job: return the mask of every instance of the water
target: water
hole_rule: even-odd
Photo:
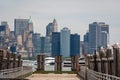
[[[37,65],[33,65],[37,62],[36,61],[28,60],[23,60],[23,66],[31,66],[33,69],[34,72],[37,68]],[[45,71],[54,71],[55,67],[55,65],[45,65]],[[71,67],[64,67],[62,63],[62,71],[71,71]]]

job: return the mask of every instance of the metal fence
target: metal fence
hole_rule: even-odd
[[[29,74],[33,72],[32,69],[32,67],[24,66],[25,67],[20,67],[9,69],[0,70],[0,78],[17,78],[21,76],[21,77],[27,74]]]
[[[120,77],[117,77],[113,75],[110,75],[98,72],[91,70],[85,67],[81,67],[81,71],[77,74],[80,76],[81,80],[120,80]]]

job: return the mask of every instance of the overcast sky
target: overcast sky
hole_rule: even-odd
[[[34,26],[34,31],[40,33],[44,36],[46,31],[46,25],[50,22],[52,22],[54,18],[57,20],[59,32],[63,27],[68,27],[71,31],[71,33],[77,33],[81,35],[81,40],[83,40],[83,36],[86,32],[88,29],[88,25],[93,22],[97,21],[98,22],[105,22],[105,23],[110,25],[110,43],[112,44],[117,42],[120,43],[120,36],[119,38],[120,32],[120,0],[0,0],[0,22],[3,21],[8,21],[8,23],[10,27],[11,30],[14,30],[14,19],[17,18],[27,18],[28,20],[29,16],[31,16]]]

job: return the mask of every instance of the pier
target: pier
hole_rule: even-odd
[[[74,73],[70,73],[70,71],[66,72],[60,70],[62,70],[62,56],[56,56],[55,61],[55,65],[54,71],[45,71],[44,58],[46,57],[43,55],[38,55],[37,58],[37,65],[36,72],[33,73],[32,67],[28,66],[22,66],[21,63],[22,65],[21,57],[15,54],[9,54],[9,52],[6,53],[7,56],[5,56],[5,51],[1,50],[0,51],[0,65],[1,63],[0,70],[0,79],[10,78],[11,79],[19,79],[40,80],[38,79],[43,80],[120,80],[120,47],[116,44],[111,47],[112,48],[108,47],[107,48],[106,50],[101,47],[100,47],[98,52],[95,51],[93,55],[87,55],[85,58],[85,65],[78,66],[78,57],[76,56],[72,56],[71,61],[71,72],[76,72]],[[27,77],[26,76],[26,75],[31,75]]]

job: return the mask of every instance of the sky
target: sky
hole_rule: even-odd
[[[11,30],[14,30],[14,19],[16,18],[25,19],[29,19],[30,15],[33,22],[34,28],[34,32],[41,33],[41,36],[45,36],[46,31],[46,27],[48,24],[48,23],[52,22],[54,18],[57,20],[58,25],[58,29],[59,31],[64,27],[68,27],[71,31],[71,33],[77,33],[81,35],[81,40],[83,40],[83,36],[88,30],[89,24],[97,21],[98,22],[104,22],[107,24],[109,24],[110,30],[110,43],[111,45],[115,43],[120,43],[120,36],[119,38],[120,32],[120,0],[0,0],[0,22],[3,21],[7,21],[9,25]]]

